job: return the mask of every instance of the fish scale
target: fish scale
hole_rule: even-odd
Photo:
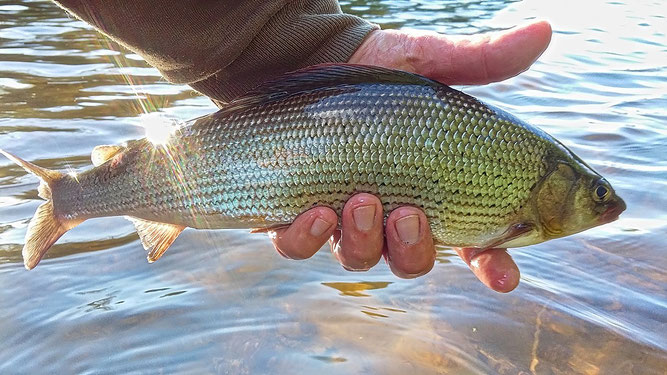
[[[538,197],[537,187],[551,172],[558,171],[557,177],[584,176],[597,182],[601,177],[552,137],[505,112],[444,85],[410,73],[349,65],[330,65],[311,68],[282,77],[237,100],[213,114],[189,122],[168,138],[167,144],[153,144],[141,139],[101,158],[104,163],[73,178],[63,175],[48,182],[47,195],[52,193],[53,213],[65,223],[77,223],[92,217],[127,215],[133,217],[146,248],[160,248],[148,255],[150,260],[158,259],[183,228],[271,228],[291,223],[299,214],[316,205],[330,206],[340,215],[346,200],[359,191],[378,195],[387,214],[401,205],[413,205],[424,209],[436,244],[480,247],[508,242],[534,228],[534,235],[519,245],[544,241],[543,233],[558,233],[558,228],[543,232],[540,225],[553,225],[558,210],[549,194]],[[564,194],[571,191],[555,182],[544,191]],[[551,206],[539,215],[536,199]],[[38,172],[48,179],[57,172]],[[33,166],[9,155],[30,170]],[[37,264],[34,256],[25,266]],[[619,197],[616,209],[623,205]]]
[[[105,215],[151,208],[156,217],[162,211],[205,213],[199,222],[184,221],[187,226],[265,226],[288,223],[307,208],[314,205],[328,205],[340,212],[346,199],[355,192],[363,191],[380,195],[387,212],[403,203],[424,207],[438,242],[457,245],[469,244],[466,238],[474,238],[504,224],[525,202],[532,187],[544,173],[545,140],[522,126],[507,121],[472,98],[433,86],[383,83],[359,85],[349,92],[331,94],[331,88],[309,91],[271,102],[263,107],[248,109],[211,119],[201,119],[172,138],[164,153],[147,143],[137,160],[126,161],[132,168],[116,183],[125,187],[115,192],[104,189],[86,189],[89,193],[79,199],[86,214]],[[515,145],[532,141],[541,152],[517,156]],[[174,179],[173,163],[185,165],[188,170],[182,178],[187,184]],[[78,175],[80,185],[85,185],[89,175]],[[159,194],[145,194],[144,190],[157,190]],[[108,204],[116,208],[116,212],[108,212]],[[428,139],[433,148],[424,149]],[[277,184],[277,189],[266,189],[271,184]],[[222,177],[214,180],[206,174]],[[517,188],[508,188],[512,180]],[[433,155],[434,149],[443,153]]]

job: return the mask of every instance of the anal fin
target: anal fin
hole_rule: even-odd
[[[152,263],[159,259],[170,246],[178,236],[186,227],[183,226],[146,220],[134,217],[126,217],[133,222],[141,240],[143,247],[148,253],[147,258],[150,263]]]

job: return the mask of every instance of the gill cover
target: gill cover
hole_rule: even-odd
[[[577,177],[573,169],[568,164],[559,163],[555,169],[548,175],[544,179],[539,189],[537,196],[536,203],[539,219],[546,234],[552,237],[558,237],[563,234],[564,228],[564,219],[572,208],[572,201],[568,198],[575,190]]]

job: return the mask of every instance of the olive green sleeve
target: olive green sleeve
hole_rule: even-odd
[[[140,55],[150,64],[158,69],[170,82],[187,84],[218,102],[226,102],[262,82],[284,72],[319,63],[347,61],[368,33],[378,27],[357,17],[342,13],[336,0],[159,0],[56,0],[59,5],[112,39]]]

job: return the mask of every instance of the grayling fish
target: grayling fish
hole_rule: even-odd
[[[184,228],[274,228],[291,223],[299,214],[316,205],[331,206],[339,215],[346,200],[357,191],[378,194],[387,212],[401,205],[416,205],[426,212],[435,243],[439,245],[486,248],[524,246],[571,234],[615,220],[626,207],[622,199],[616,195],[609,183],[557,140],[509,114],[444,85],[415,74],[374,67],[351,65],[321,65],[290,73],[229,104],[215,113],[193,120],[171,135],[165,144],[153,144],[144,138],[122,146],[98,146],[93,152],[94,168],[74,176],[36,166],[2,150],[3,154],[41,179],[39,194],[44,200],[29,225],[23,251],[25,267],[34,268],[49,248],[63,234],[88,218],[127,215],[135,224],[151,263],[160,257]]]

